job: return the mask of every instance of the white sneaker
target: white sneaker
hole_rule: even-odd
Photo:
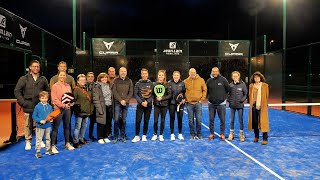
[[[65,149],[70,150],[74,150],[75,148],[68,142],[67,144],[66,142]]]
[[[160,135],[159,137],[159,141],[162,141],[160,142],[164,141],[164,139],[163,135]]]
[[[157,135],[153,135],[151,140],[153,141],[157,140]]]
[[[104,139],[99,139],[98,142],[100,144],[104,144],[105,143]]]
[[[133,140],[132,139],[132,143],[136,143],[136,142],[140,141],[140,137],[139,136],[135,136]]]
[[[145,142],[147,141],[147,139],[146,135],[143,135],[142,137],[142,141]]]
[[[41,142],[41,148],[45,148],[46,146],[44,142],[42,140]]]
[[[171,141],[175,141],[175,135],[173,134],[171,134],[171,138],[170,139]]]
[[[60,152],[58,151],[56,146],[54,145],[53,144],[51,148],[52,152],[52,153],[57,154]]]
[[[31,142],[30,141],[26,141],[25,150],[31,150]]]
[[[107,138],[106,138],[102,140],[106,143],[110,143],[111,141]]]
[[[184,138],[182,134],[179,134],[178,137],[179,140],[184,140]]]

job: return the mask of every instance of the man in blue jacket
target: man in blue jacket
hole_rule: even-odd
[[[134,143],[140,141],[139,132],[140,134],[140,126],[142,119],[142,115],[144,115],[144,119],[143,132],[142,141],[147,141],[146,134],[147,134],[149,121],[152,108],[152,101],[153,97],[152,93],[154,86],[154,85],[151,80],[148,79],[149,73],[148,75],[148,70],[142,67],[141,72],[141,79],[135,84],[134,91],[134,96],[137,101],[136,116],[136,126],[135,130],[136,134],[133,140],[131,141]]]
[[[212,70],[210,77],[212,77],[207,80],[206,84],[208,89],[207,97],[209,102],[208,103],[210,125],[209,123],[210,130],[210,133],[209,140],[213,140],[214,138],[214,119],[217,112],[220,120],[220,136],[221,140],[225,140],[224,132],[225,130],[225,126],[226,104],[226,94],[230,91],[230,87],[228,82],[224,76],[220,75],[219,67],[213,67]]]

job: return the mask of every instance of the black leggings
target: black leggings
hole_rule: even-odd
[[[169,109],[170,117],[170,126],[171,134],[175,133],[174,132],[174,128],[175,114],[177,114],[178,122],[178,129],[180,135],[182,132],[182,121],[184,110],[183,112],[184,106],[184,104],[181,104],[179,110],[179,112],[177,112],[177,105],[171,104]]]
[[[136,114],[136,136],[139,136],[140,130],[140,126],[142,119],[143,114],[144,116],[143,133],[143,135],[146,135],[148,130],[149,121],[152,108],[152,106],[151,105],[146,107],[144,107],[140,104],[137,105]]]
[[[252,108],[252,129],[254,129],[255,138],[259,138],[259,131],[260,115],[260,110],[256,109],[256,105],[254,104]],[[263,132],[263,140],[267,140],[268,138],[268,134],[267,132]]]
[[[51,138],[52,142],[51,143],[52,145],[56,144],[57,140],[57,137],[58,131],[61,121],[63,121],[63,125],[64,133],[65,143],[71,142],[70,141],[70,126],[71,114],[71,110],[69,109],[70,110],[63,109],[65,110],[61,110],[61,114],[58,117],[58,118],[53,121],[53,126],[51,134]]]
[[[158,129],[158,119],[160,114],[161,116],[160,133],[160,135],[162,135],[164,130],[165,125],[165,121],[166,113],[168,109],[168,107],[166,106],[156,106],[155,104],[154,109],[154,134],[157,135]]]

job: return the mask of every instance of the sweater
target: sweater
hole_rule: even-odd
[[[145,101],[149,102],[148,103],[148,106],[152,106],[153,92],[154,84],[148,79],[149,80],[144,80],[140,79],[135,85],[134,90],[134,96],[138,103],[140,104]]]
[[[32,116],[33,119],[36,123],[36,127],[38,128],[45,129],[51,127],[51,125],[50,121],[47,121],[45,124],[41,125],[40,122],[41,120],[45,120],[46,118],[53,110],[52,106],[47,103],[48,104],[42,104],[40,101],[35,107]]]
[[[225,102],[226,98],[226,94],[229,93],[230,89],[229,83],[228,82],[225,77],[224,77],[220,75],[216,77],[213,77],[211,74],[211,78],[208,79],[206,83],[208,90],[208,95],[207,93],[208,101],[211,103],[215,105],[220,105],[220,104]]]
[[[54,109],[61,109],[65,107],[66,105],[61,102],[61,99],[64,93],[68,93],[66,92],[72,93],[70,85],[66,83],[63,84],[59,82],[57,82],[52,86],[51,93],[51,99],[54,106]]]
[[[198,75],[196,75],[195,79],[193,79],[190,77],[184,80],[184,82],[186,90],[186,95],[185,93],[186,98],[186,102],[190,103],[191,104],[196,104],[200,101],[204,101],[206,97],[207,91],[207,87],[205,82],[203,78],[202,78]]]

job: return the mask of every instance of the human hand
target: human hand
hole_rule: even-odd
[[[121,100],[120,102],[122,106],[126,106],[126,101],[125,100]]]

